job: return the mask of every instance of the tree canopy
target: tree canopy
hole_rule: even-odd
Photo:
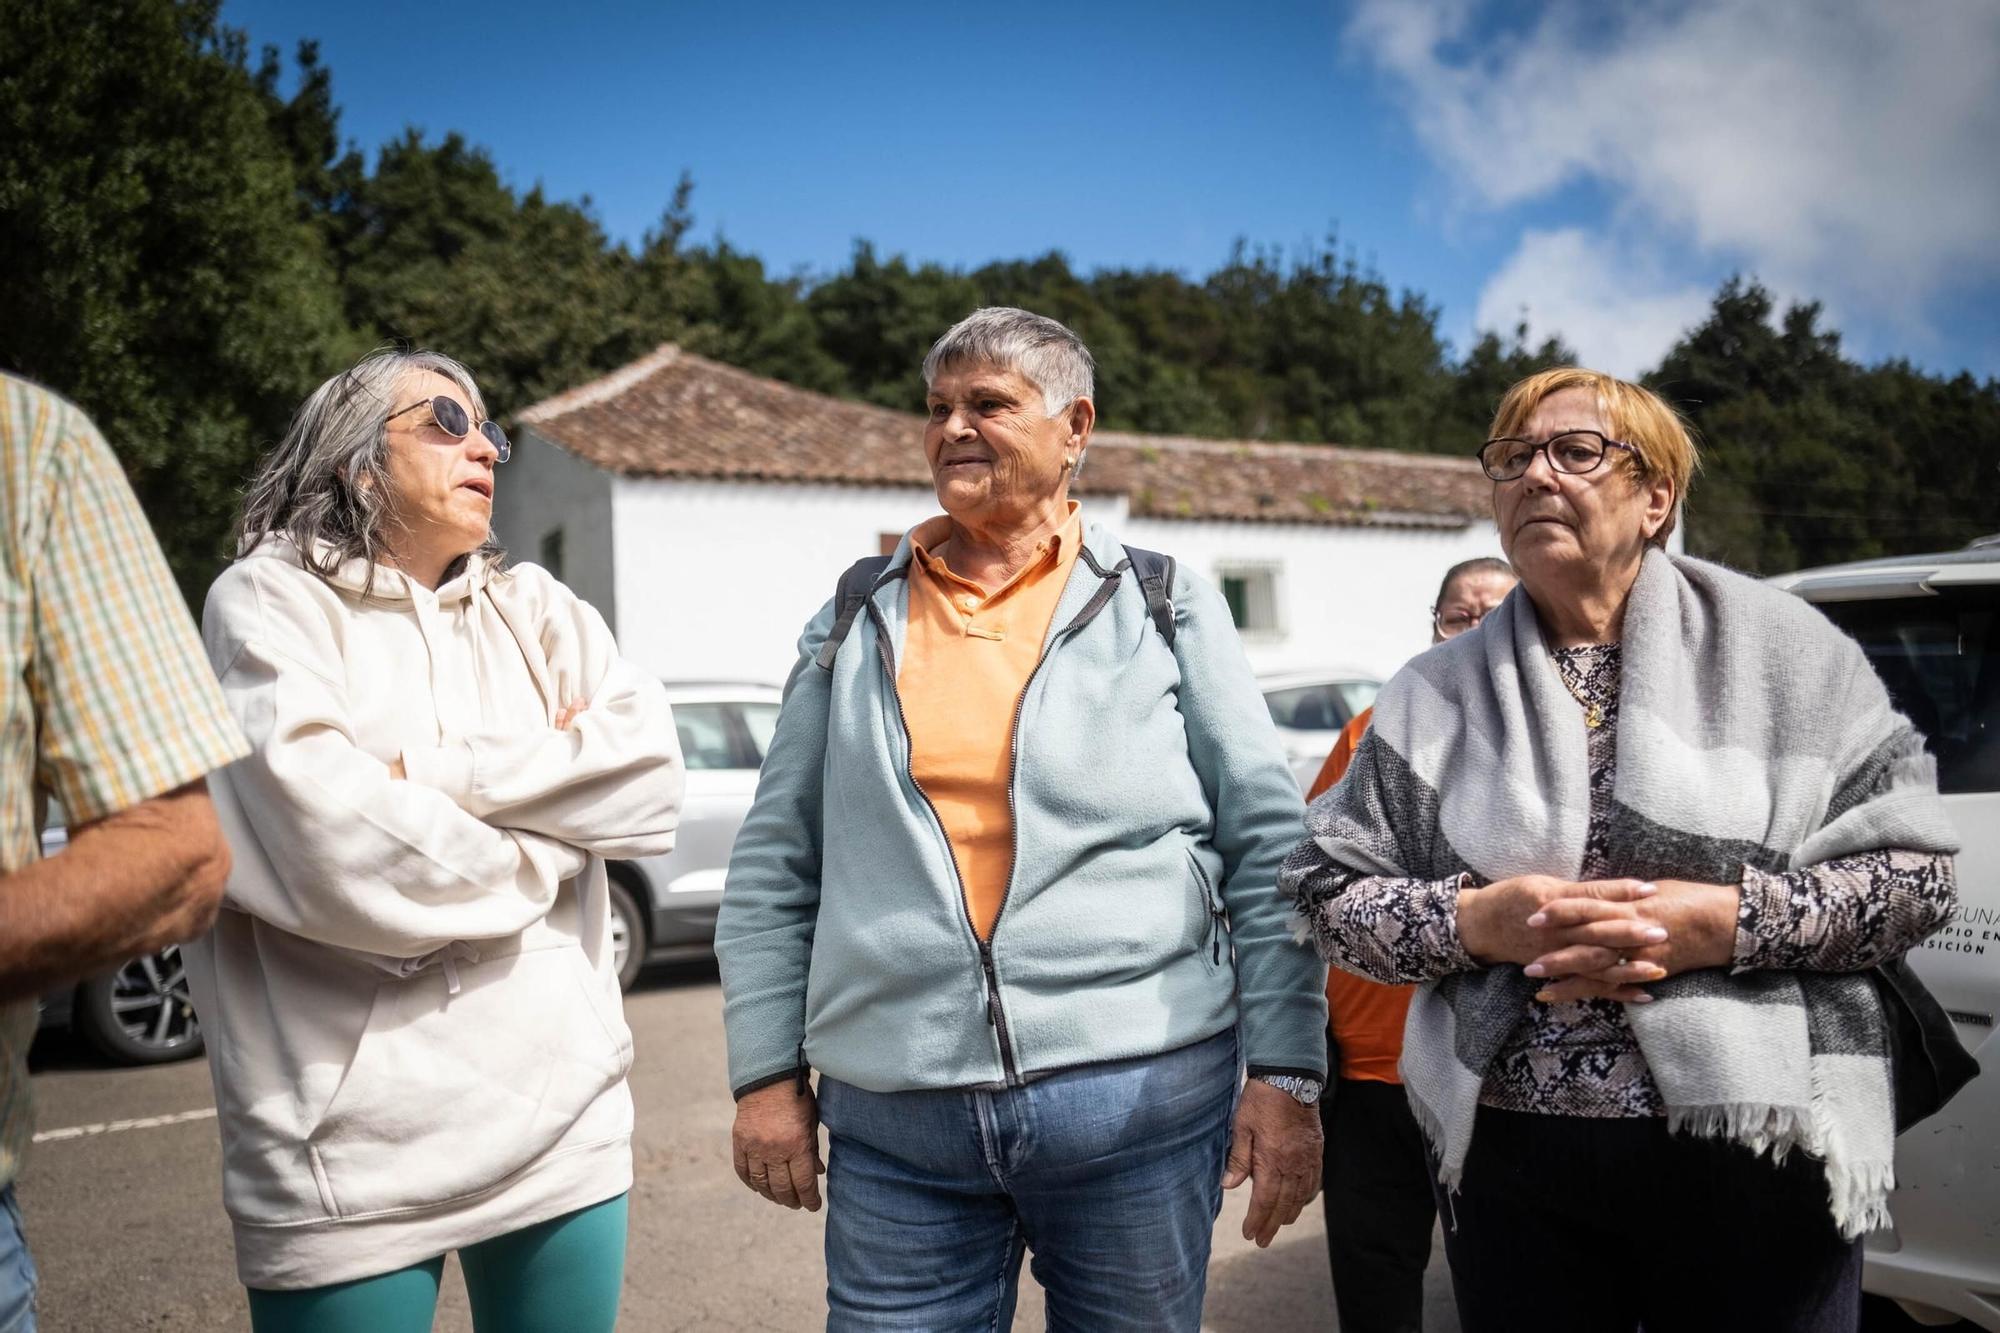
[[[923,353],[941,330],[979,304],[1022,305],[1070,323],[1098,358],[1098,406],[1105,426],[1149,432],[1470,453],[1506,386],[1533,370],[1576,360],[1560,339],[1531,343],[1525,329],[1485,332],[1461,350],[1443,336],[1437,306],[1357,262],[1335,236],[1295,254],[1241,244],[1206,276],[1140,267],[1079,272],[1060,252],[961,270],[879,253],[864,240],[834,274],[780,274],[722,240],[693,245],[693,182],[684,178],[638,246],[608,239],[589,205],[511,186],[486,152],[452,132],[435,141],[408,131],[367,156],[341,143],[332,74],[306,42],[291,66],[220,22],[218,0],[13,0],[0,68],[0,310],[0,363],[66,392],[93,414],[120,453],[192,601],[216,572],[243,479],[307,391],[372,346],[398,340],[445,350],[471,365],[498,416],[629,361],[662,341],[819,391],[914,410]],[[1733,279],[1646,381],[1686,413],[1704,442],[1705,470],[1687,509],[1689,549],[1756,571],[1957,544],[2000,525],[2000,381],[1930,375],[1903,361],[1859,365],[1810,303],[1780,311],[1755,280]]]

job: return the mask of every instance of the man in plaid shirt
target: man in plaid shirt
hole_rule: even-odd
[[[36,1281],[12,1187],[32,1130],[26,1055],[37,1024],[36,998],[43,990],[199,934],[215,917],[230,859],[202,777],[246,753],[159,548],[111,450],[81,410],[34,384],[0,373],[0,739],[0,1333],[34,1330]],[[49,795],[58,798],[71,826],[68,847],[54,858],[39,860],[39,831]]]

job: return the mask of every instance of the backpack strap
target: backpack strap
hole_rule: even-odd
[[[1172,591],[1177,565],[1172,556],[1128,545],[1124,547],[1127,559],[1138,580],[1154,625],[1168,646],[1172,647],[1176,638],[1175,613],[1172,601]]]
[[[859,559],[842,574],[837,585],[834,598],[836,616],[828,635],[815,659],[818,667],[830,671],[838,651],[848,634],[856,617],[890,562],[890,556],[878,555]]]

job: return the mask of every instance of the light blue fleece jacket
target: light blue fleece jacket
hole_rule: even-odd
[[[1041,658],[1018,703],[1012,800],[1017,856],[989,946],[972,931],[944,828],[910,773],[910,744],[895,685],[907,620],[910,543],[906,535],[828,670],[815,663],[836,614],[831,601],[807,624],[754,801],[734,847],[717,927],[732,1087],[737,1095],[813,1068],[875,1092],[1010,1085],[1074,1066],[1164,1053],[1239,1025],[1250,1071],[1326,1074],[1324,968],[1310,947],[1294,941],[1276,871],[1303,828],[1303,805],[1225,603],[1212,586],[1181,568],[1172,591],[1177,632],[1171,649],[1156,627],[1117,537],[1093,522],[1057,606]]]

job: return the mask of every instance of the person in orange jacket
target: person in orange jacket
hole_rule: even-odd
[[[1404,1095],[1398,1070],[1404,1025],[1414,986],[1380,984],[1334,968],[1328,977],[1330,1068],[1339,1080],[1319,1102],[1325,1141],[1322,1174],[1327,1243],[1339,1324],[1344,1333],[1410,1333],[1421,1328],[1424,1277],[1435,1219],[1428,1150]],[[1433,645],[1471,630],[1512,591],[1517,579],[1506,560],[1486,556],[1458,563],[1445,573],[1432,614]],[[1340,781],[1372,717],[1372,708],[1357,715],[1343,731],[1307,794],[1313,800]]]

